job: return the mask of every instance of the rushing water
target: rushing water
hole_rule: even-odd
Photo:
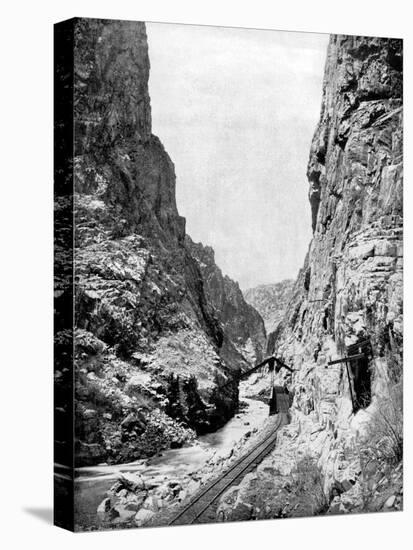
[[[246,432],[261,427],[268,415],[268,406],[257,400],[242,398],[242,388],[240,388],[241,397],[246,406],[220,429],[215,432],[200,436],[195,444],[191,446],[163,451],[162,454],[147,460],[117,465],[107,465],[78,468],[76,472],[76,511],[77,523],[84,528],[92,527],[97,525],[96,510],[99,504],[106,496],[106,491],[110,488],[119,472],[136,472],[145,477],[178,478],[182,476],[201,469],[210,457],[215,453],[224,457]]]

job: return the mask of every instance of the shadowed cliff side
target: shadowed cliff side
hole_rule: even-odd
[[[235,378],[242,364],[252,359],[241,348],[248,341],[256,354],[260,355],[266,334],[258,314],[246,316],[246,304],[239,300],[234,313],[240,317],[241,334],[233,327],[228,331],[217,307],[209,295],[201,268],[185,241],[185,219],[179,216],[176,205],[174,166],[158,138],[151,133],[151,111],[148,91],[149,61],[145,24],[137,22],[79,19],[74,22],[75,57],[74,62],[74,136],[75,270],[76,448],[78,464],[127,461],[150,455],[163,448],[180,445],[194,437],[194,430],[199,433],[219,428],[234,412],[238,403],[238,390]],[[71,343],[63,330],[55,336],[62,350]],[[69,207],[66,198],[56,197],[56,211]],[[57,281],[56,293],[64,299],[64,290]]]

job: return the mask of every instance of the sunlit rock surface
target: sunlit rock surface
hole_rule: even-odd
[[[267,332],[270,333],[276,330],[284,316],[290,299],[294,281],[287,279],[278,283],[270,284],[265,284],[249,289],[244,292],[245,300],[255,308],[260,314],[264,320]]]
[[[204,279],[203,270],[185,240],[185,219],[180,216],[176,206],[174,165],[159,140],[151,131],[151,110],[148,92],[149,62],[145,24],[137,22],[78,19],[75,24],[74,120],[75,262],[76,453],[78,464],[127,461],[151,455],[163,448],[181,445],[200,433],[219,427],[233,414],[238,402],[236,378],[240,369],[263,352],[265,333],[261,319],[239,296],[233,301],[230,294],[237,285],[225,277],[225,301],[233,310],[237,325],[221,314],[213,290]],[[69,336],[61,331],[56,338],[61,351],[72,344]],[[57,213],[71,209],[66,197],[56,197]],[[64,282],[57,280],[56,297],[65,300]],[[57,238],[56,256],[63,262],[67,260]],[[57,378],[64,382],[66,373],[57,372]],[[210,268],[219,271],[212,260]]]
[[[403,299],[402,120],[402,40],[332,35],[329,43],[323,88],[321,115],[312,142],[307,174],[310,185],[309,193],[314,233],[305,262],[292,291],[292,297],[281,325],[269,338],[272,350],[299,371],[291,375],[281,371],[278,382],[287,381],[295,392],[292,410],[292,425],[284,429],[290,451],[296,457],[306,453],[315,462],[327,501],[327,512],[334,513],[402,508],[402,468],[400,444],[402,440],[402,386]],[[347,355],[348,347],[367,338],[372,350],[368,364],[371,387],[370,400],[353,413],[345,364],[327,365],[328,361]],[[262,486],[245,479],[243,497],[249,486],[250,504],[267,482],[267,502],[261,503],[259,517],[276,517],[296,514],[288,505],[288,490],[283,502],[279,502],[280,489],[271,477],[263,475]],[[297,459],[288,462],[276,452],[262,465],[262,474],[269,462],[275,473],[286,464],[288,477],[292,478]],[[275,497],[279,505],[276,511],[270,507]]]
[[[266,332],[263,317],[258,313],[258,309],[246,302],[238,284],[223,274],[219,267],[215,263],[214,250],[208,246],[204,246],[200,243],[194,243],[187,235],[186,244],[192,255],[197,261],[203,278],[205,292],[209,303],[214,307],[216,316],[220,321],[224,329],[224,338],[223,347],[227,356],[227,361],[247,367],[245,359],[254,364],[261,361],[266,344]]]
[[[245,300],[255,308],[259,312],[265,323],[265,327],[268,333],[275,331],[285,315],[291,296],[291,292],[295,281],[287,279],[278,283],[257,286],[249,289],[244,292]]]

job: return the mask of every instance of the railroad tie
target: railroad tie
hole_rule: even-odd
[[[197,494],[183,509],[179,511],[169,523],[169,525],[178,525],[191,524],[196,522],[200,522],[201,517],[205,515],[209,510],[212,511],[215,504],[219,497],[232,485],[246,474],[248,470],[255,468],[271,450],[276,440],[278,429],[285,423],[286,419],[284,413],[276,416],[274,424],[274,429],[266,438],[262,440],[224,472],[215,480]]]

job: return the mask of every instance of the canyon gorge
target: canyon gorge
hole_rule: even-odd
[[[234,462],[270,424],[264,417],[255,426],[252,418],[269,399],[261,390],[268,385],[268,372],[240,384],[241,375],[273,353],[295,370],[275,372],[275,383],[291,392],[290,423],[280,428],[276,446],[258,466],[219,498],[215,520],[227,521],[401,509],[403,505],[403,431],[402,408],[403,311],[403,41],[396,39],[331,35],[327,53],[319,119],[310,148],[307,174],[313,235],[297,279],[271,283],[244,291],[216,265],[213,247],[192,241],[177,207],[175,166],[158,137],[152,134],[149,88],[150,54],[144,23],[76,18],[70,28],[74,46],[73,105],[74,117],[73,190],[70,184],[57,188],[55,199],[56,224],[55,243],[55,300],[57,312],[74,297],[74,332],[56,314],[55,341],[56,424],[65,432],[70,411],[62,396],[72,382],[75,399],[75,465],[85,476],[97,466],[126,465],[99,497],[98,515],[106,526],[165,525],[168,506],[176,509],[190,499],[205,483]],[[210,436],[232,423],[240,441],[183,472],[182,478],[154,475],[156,460],[182,457],[181,452],[216,443]],[[67,249],[72,209],[74,218],[73,251]],[[73,258],[73,281],[66,274]],[[66,362],[74,360],[74,377]],[[152,468],[151,477],[145,478],[145,467]],[[354,354],[354,362],[339,361]]]

